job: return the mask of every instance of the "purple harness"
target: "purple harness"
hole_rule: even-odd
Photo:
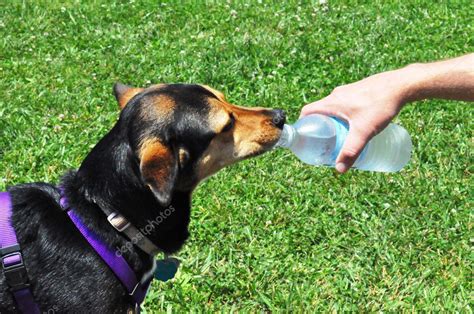
[[[12,206],[10,195],[6,192],[0,192],[0,257],[2,264],[3,273],[6,281],[17,303],[19,310],[24,313],[30,313],[39,314],[40,312],[39,308],[34,301],[33,297],[29,288],[29,282],[25,265],[23,259],[20,246],[17,239],[16,234],[11,224]]]
[[[17,240],[15,231],[11,224],[12,205],[10,196],[8,192],[0,192],[0,256],[6,281],[14,297],[18,307],[22,313],[28,313],[40,314],[39,308],[34,301],[33,296],[29,287],[29,283],[20,247]],[[74,224],[87,241],[113,272],[133,299],[135,303],[135,307],[138,311],[144,299],[153,277],[143,283],[138,280],[135,273],[125,260],[121,255],[115,254],[115,250],[111,248],[106,244],[91,230],[84,225],[77,214],[68,206],[66,198],[62,196],[59,204],[66,210],[69,217]]]

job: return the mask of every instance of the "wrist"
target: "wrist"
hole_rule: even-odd
[[[407,103],[423,99],[425,86],[428,79],[429,74],[426,68],[426,64],[419,63],[415,63],[406,66],[397,70],[399,79],[401,84],[400,91],[400,95],[399,95],[401,106],[405,105]]]

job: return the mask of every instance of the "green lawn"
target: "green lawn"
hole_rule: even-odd
[[[385,5],[386,1],[313,3],[259,4],[190,3],[182,4],[148,2],[83,4],[79,1],[60,4],[11,1],[0,2],[0,191],[9,185],[33,181],[56,182],[65,170],[77,167],[89,150],[117,119],[118,110],[110,88],[116,80],[139,86],[162,82],[182,82],[205,83],[225,92],[231,103],[286,108],[291,122],[295,120],[304,104],[327,95],[333,88],[377,72],[399,67],[409,63],[451,57],[474,51],[474,2],[466,0],[433,5],[432,1],[405,1]],[[200,186],[194,196],[190,240],[179,255],[182,265],[175,279],[167,283],[155,283],[145,305],[147,312],[192,310],[201,311],[399,311],[422,310],[472,312],[473,239],[473,104],[447,101],[424,101],[406,107],[397,119],[412,135],[414,150],[410,164],[401,173],[385,174],[354,171],[342,176],[330,169],[305,166],[287,151],[275,151],[224,170]]]

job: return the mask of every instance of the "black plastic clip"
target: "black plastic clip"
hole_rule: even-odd
[[[11,246],[0,249],[0,257],[3,270],[4,276],[6,280],[7,284],[12,292],[25,288],[29,287],[29,282],[27,274],[26,268],[23,262],[23,257],[18,244]]]

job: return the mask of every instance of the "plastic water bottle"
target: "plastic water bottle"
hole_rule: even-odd
[[[311,165],[318,165],[335,166],[335,161],[340,151],[348,133],[348,127],[346,123],[336,118],[326,116],[317,114],[312,114],[299,119],[294,125],[289,125],[285,124],[280,138],[276,146],[284,147],[289,149],[302,161]],[[412,146],[411,138],[407,131],[401,126],[391,123],[381,132],[370,140],[356,161],[353,167],[363,170],[383,172],[395,172],[400,170],[407,164],[410,159]]]

